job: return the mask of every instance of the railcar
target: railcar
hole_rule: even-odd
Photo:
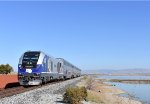
[[[69,62],[62,58],[57,58],[61,63],[64,77],[66,79],[78,77],[81,75],[81,69],[78,68]]]
[[[38,85],[49,82],[49,81],[54,80],[58,79],[56,80],[71,78],[80,76],[81,72],[82,71],[65,60],[61,58],[55,58],[44,53],[40,51],[27,51],[20,57],[18,67],[18,80],[21,86],[22,84],[23,86],[30,85]]]

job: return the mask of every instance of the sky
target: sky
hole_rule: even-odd
[[[39,50],[44,52],[56,58],[61,57],[67,60],[76,66],[83,70],[115,69],[146,68],[150,68],[150,2],[148,1],[143,2],[141,1],[102,1],[54,1],[37,1],[15,2],[10,1],[4,2],[0,1],[0,64],[5,64],[7,63],[13,66],[14,70],[17,70],[17,65],[20,57],[25,51],[32,50]]]

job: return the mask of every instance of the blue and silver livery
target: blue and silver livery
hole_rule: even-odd
[[[47,55],[44,53],[40,51],[27,51],[20,57],[18,67],[18,78],[20,85],[40,85],[40,84],[49,82],[49,81],[57,79],[57,80],[61,79],[65,79],[70,78],[77,77],[81,75],[81,70],[76,67],[65,60],[61,58],[57,58],[57,59],[51,56]]]

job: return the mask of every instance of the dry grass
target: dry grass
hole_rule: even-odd
[[[95,83],[92,83],[92,89],[90,90],[88,90],[88,94],[87,99],[89,101],[94,102],[98,104],[141,104],[140,102],[136,101],[133,100],[128,98],[120,97],[119,98],[118,94],[126,93],[122,90],[117,88],[117,87],[106,84],[100,81],[95,79],[95,81],[92,81]],[[81,86],[80,87],[82,86],[87,87],[88,78],[84,78],[82,81],[77,84],[77,86]],[[91,102],[90,104],[92,104]]]
[[[100,93],[96,93],[98,92],[88,90],[88,94],[87,99],[89,101],[95,102],[99,104],[104,104],[103,99],[99,94]]]
[[[96,82],[95,81],[93,91],[99,92],[100,91],[102,93],[110,93],[117,94],[126,93],[124,91],[117,88],[113,86],[108,86],[110,85],[103,84]]]

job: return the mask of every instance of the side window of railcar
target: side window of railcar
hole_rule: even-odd
[[[51,60],[51,72],[53,72],[53,62]]]
[[[51,72],[51,60],[49,58],[48,63],[48,71]]]
[[[49,72],[53,72],[53,63],[49,58],[48,63],[48,68]]]
[[[60,73],[60,66],[61,68],[60,64],[61,65],[58,61],[57,66],[57,72]]]
[[[61,68],[61,64],[60,62],[60,66]]]

